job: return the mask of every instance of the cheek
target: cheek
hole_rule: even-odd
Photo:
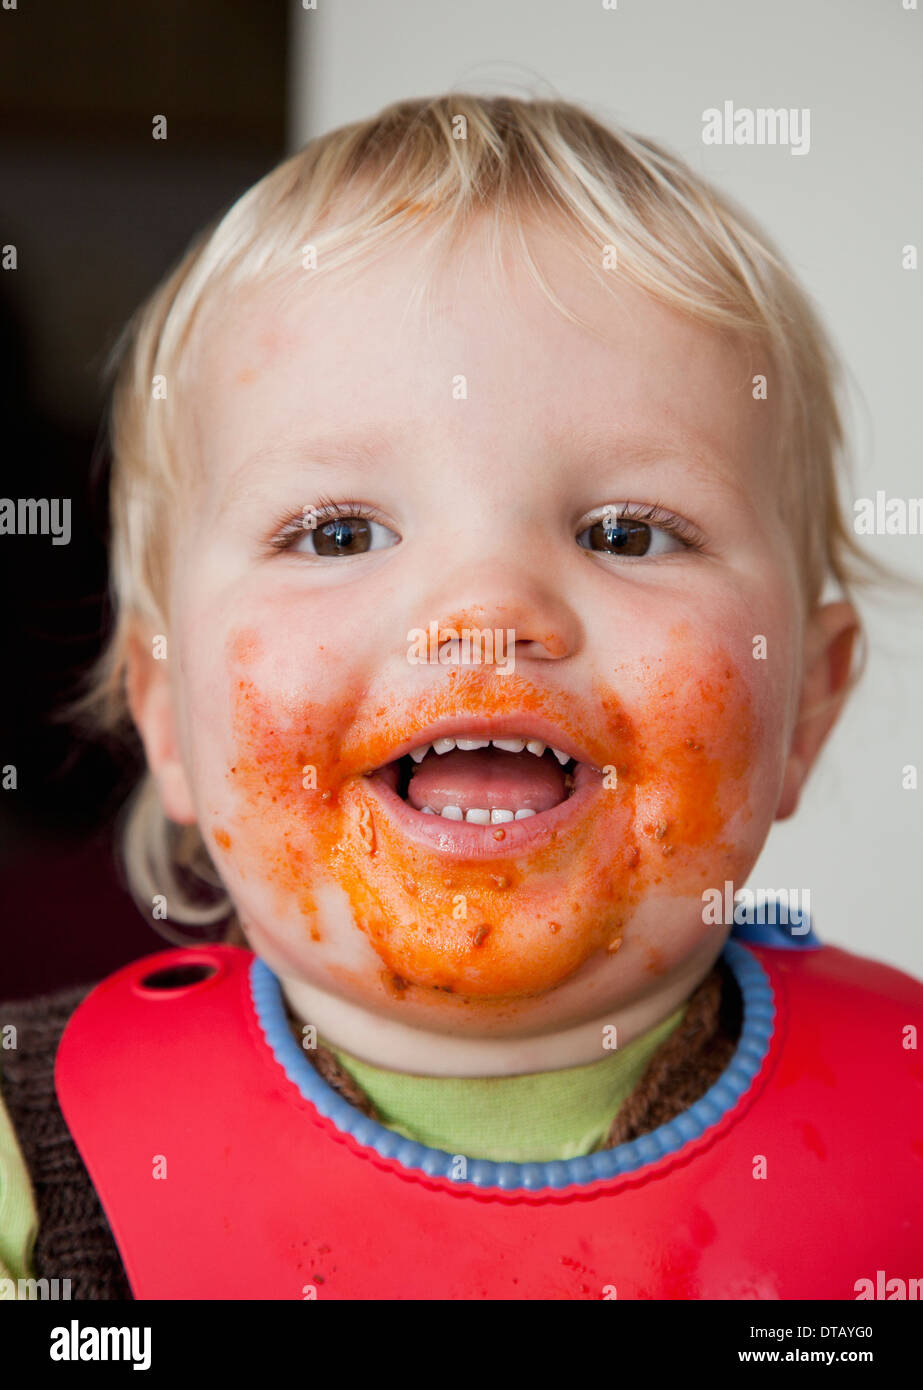
[[[386,760],[399,732],[391,726],[391,710],[408,710],[407,697],[369,703],[364,691],[339,691],[329,705],[271,694],[260,677],[249,634],[240,633],[230,643],[235,754],[227,770],[235,826],[214,831],[215,843],[271,890],[278,914],[297,914],[307,943],[322,944],[328,929],[322,908],[325,886],[333,883],[349,903],[352,919],[381,960],[379,983],[399,997],[416,988],[492,1000],[541,994],[566,980],[595,952],[604,960],[617,952],[634,913],[650,897],[690,897],[750,869],[766,829],[755,822],[749,798],[766,739],[766,718],[757,712],[745,672],[722,647],[670,658],[668,675],[638,664],[620,670],[618,691],[601,682],[580,702],[541,692],[517,675],[491,685],[446,674],[440,691],[418,701],[412,716],[421,724],[447,712],[462,715],[539,709],[590,750],[605,773],[586,810],[569,830],[526,856],[447,864],[432,852],[411,844],[381,816],[360,772]]]
[[[713,865],[723,856],[733,854],[745,823],[753,819],[750,803],[754,777],[763,744],[763,722],[757,714],[749,687],[727,653],[718,648],[707,662],[698,657],[687,665],[673,664],[669,674],[646,679],[644,709],[633,726],[624,769],[632,800],[638,852],[652,882],[668,870],[674,885],[692,888],[706,861]],[[602,693],[601,704],[610,708],[610,698]]]

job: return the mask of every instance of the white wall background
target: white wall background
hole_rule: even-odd
[[[660,140],[750,210],[782,249],[816,302],[855,381],[853,423],[857,469],[847,496],[923,496],[919,410],[923,389],[920,304],[922,271],[901,270],[901,247],[923,243],[923,12],[903,9],[904,0],[620,0],[614,11],[595,0],[317,0],[315,11],[291,0],[291,148],[335,126],[372,114],[394,99],[436,94],[449,87],[488,94],[557,95],[587,106],[599,117]],[[868,672],[821,758],[794,819],[776,825],[749,882],[751,887],[810,887],[815,928],[824,941],[885,960],[923,978],[923,791],[901,788],[903,766],[923,767],[923,604],[914,596],[864,606],[871,637]],[[744,107],[809,107],[812,121],[810,153],[795,157],[785,147],[703,146],[702,112],[727,100]],[[869,538],[870,549],[904,572],[923,579],[923,536]]]

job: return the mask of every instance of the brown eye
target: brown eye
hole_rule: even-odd
[[[372,535],[372,524],[364,517],[339,517],[322,524],[313,532],[313,538],[315,553],[324,556],[351,555],[364,553],[370,548]]]
[[[694,540],[684,538],[681,520],[659,510],[652,509],[650,515],[646,509],[644,516],[620,515],[615,512],[607,513],[577,535],[577,542],[581,547],[606,556],[633,558],[658,558],[663,555],[695,547]]]
[[[602,520],[597,522],[584,533],[589,535],[590,543],[588,548],[599,549],[605,553],[635,556],[642,556],[648,553],[652,540],[652,528],[647,522],[629,518],[618,518],[608,521]]]
[[[345,501],[337,504],[331,503],[321,512],[313,506],[305,507],[300,518],[289,517],[270,542],[274,550],[304,555],[306,559],[323,559],[357,557],[398,544],[401,537],[369,513],[363,503]]]

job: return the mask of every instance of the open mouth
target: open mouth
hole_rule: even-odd
[[[565,751],[529,734],[504,733],[491,738],[482,733],[447,735],[419,744],[369,775],[389,788],[406,806],[422,815],[487,827],[538,817],[568,801],[589,779],[597,780],[595,769]]]

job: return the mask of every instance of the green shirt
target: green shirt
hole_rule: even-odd
[[[24,1160],[7,1111],[0,1093],[0,1300],[17,1298],[16,1290],[7,1281],[32,1278],[32,1259],[38,1223],[33,1191]]]
[[[623,1103],[637,1086],[652,1054],[681,1022],[686,1005],[624,1048],[607,1051],[600,1060],[586,1065],[542,1073],[484,1078],[448,1078],[411,1075],[380,1069],[326,1044],[374,1104],[383,1125],[405,1137],[452,1154],[497,1161],[527,1162],[561,1160],[586,1155],[601,1147]]]

